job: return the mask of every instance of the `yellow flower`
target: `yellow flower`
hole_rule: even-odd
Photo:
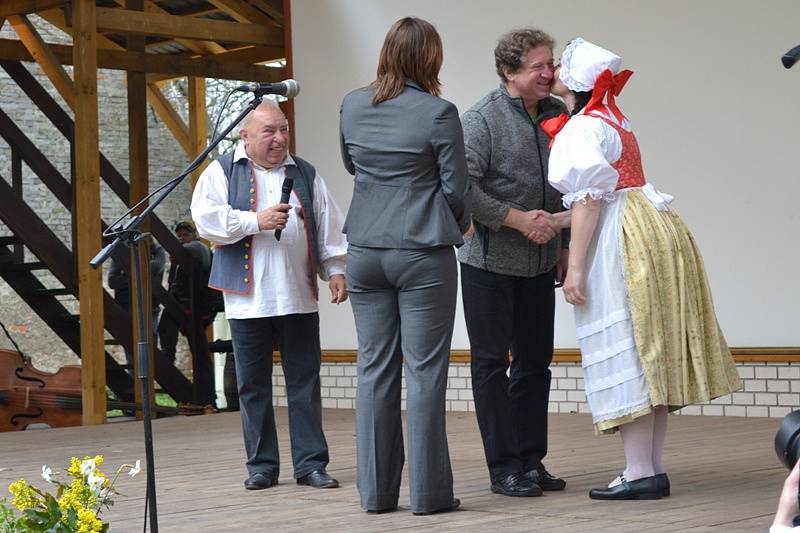
[[[78,533],[87,533],[98,532],[102,530],[103,522],[97,518],[95,511],[88,509],[80,509],[77,513],[78,517],[77,528]]]
[[[95,465],[99,467],[100,466],[104,463],[104,457],[101,455],[96,455],[94,459]]]
[[[83,508],[88,501],[86,488],[82,478],[76,478],[71,481],[70,486],[67,490],[65,490],[62,496],[58,501],[60,509],[64,512],[70,508],[74,509],[76,512]]]
[[[71,476],[76,477],[80,476],[81,474],[80,470],[81,460],[76,457],[72,457],[70,461],[70,465],[68,469],[68,472]]]
[[[22,512],[34,506],[38,503],[38,499],[32,489],[25,480],[21,479],[15,482],[14,482],[9,485],[9,491],[14,497],[11,504],[13,505]]]

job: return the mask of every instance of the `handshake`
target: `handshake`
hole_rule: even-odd
[[[541,245],[545,244],[553,238],[562,228],[559,219],[551,213],[542,210],[522,211],[511,208],[503,224],[514,229],[521,233],[529,240]]]

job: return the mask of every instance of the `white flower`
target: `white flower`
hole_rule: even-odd
[[[88,482],[90,490],[95,494],[99,494],[100,490],[104,484],[105,478],[101,476],[96,475],[92,472],[88,478]]]
[[[43,465],[42,468],[41,476],[45,481],[49,483],[53,483],[53,470],[46,465]]]
[[[80,466],[80,471],[82,476],[88,476],[93,474],[96,468],[95,459],[91,458],[83,461]]]
[[[133,477],[137,475],[141,470],[141,460],[137,460],[135,464],[130,470],[128,473],[129,476]]]

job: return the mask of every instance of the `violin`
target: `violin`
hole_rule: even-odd
[[[23,430],[32,423],[43,423],[53,427],[82,426],[81,371],[81,367],[75,365],[65,366],[54,373],[45,372],[34,368],[30,360],[19,352],[0,348],[0,432]],[[157,406],[152,409],[158,413],[179,414],[202,414],[204,409],[194,406],[181,406],[175,408]],[[141,407],[134,403],[107,400],[107,408],[112,409],[135,409]]]

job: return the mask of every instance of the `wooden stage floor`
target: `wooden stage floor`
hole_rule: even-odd
[[[244,454],[238,413],[161,419],[154,422],[159,521],[161,532],[216,532],[265,531],[274,532],[357,531],[361,532],[418,531],[521,532],[525,531],[612,532],[745,532],[768,530],[785,474],[773,452],[773,438],[780,419],[671,416],[665,463],[673,485],[671,498],[640,502],[599,502],[588,499],[588,489],[608,482],[623,466],[620,438],[594,435],[588,415],[562,414],[550,415],[550,453],[545,463],[550,471],[567,479],[567,490],[533,498],[510,498],[491,494],[474,413],[449,413],[448,426],[456,494],[462,501],[461,511],[417,518],[409,512],[407,487],[403,485],[399,512],[367,516],[359,507],[355,481],[354,411],[325,409],[324,420],[332,458],[328,471],[343,483],[340,489],[320,490],[297,486],[291,476],[286,409],[279,408],[278,417],[283,469],[278,487],[252,492],[243,490]],[[106,469],[144,457],[141,423],[130,421],[92,427],[35,430],[0,434],[0,486],[5,494],[8,483],[23,477],[41,487],[41,465],[63,470],[71,455],[106,455]],[[142,531],[145,481],[144,468],[138,477],[121,479],[117,488],[124,494],[104,516],[111,521],[111,532]]]

